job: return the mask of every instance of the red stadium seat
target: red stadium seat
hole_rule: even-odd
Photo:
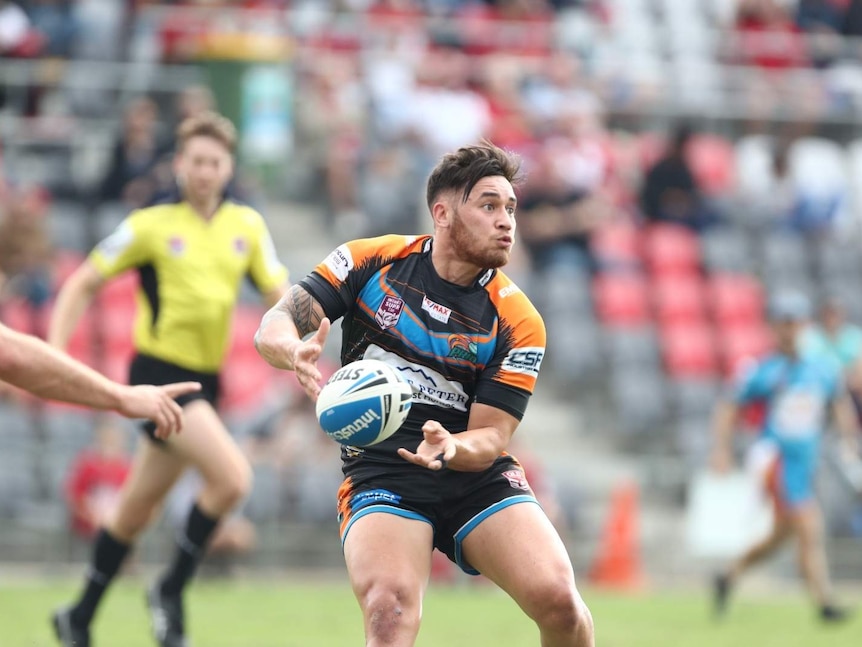
[[[615,269],[626,268],[631,269],[639,267],[641,263],[641,251],[640,232],[634,225],[627,223],[615,223],[601,227],[592,234],[590,240],[590,250],[600,268]]]
[[[59,250],[55,255],[53,262],[53,284],[55,292],[63,285],[68,278],[84,261],[86,257],[80,253],[68,250]]]
[[[762,284],[754,276],[743,274],[720,273],[708,277],[708,296],[712,315],[719,327],[727,327],[742,324],[752,324],[762,321],[764,314],[764,297]]]
[[[717,195],[726,194],[734,189],[736,182],[736,175],[735,164],[736,160],[734,146],[729,140],[714,134],[701,133],[693,136],[686,148],[686,157],[698,184],[701,190],[710,195]]]
[[[629,272],[606,272],[596,277],[593,282],[593,295],[596,313],[600,321],[609,326],[615,327],[644,325],[651,319],[646,280],[640,274]]]
[[[646,264],[650,271],[655,274],[688,273],[699,272],[701,264],[700,244],[696,234],[689,229],[678,225],[661,223],[651,225],[645,229],[644,240],[644,248]]]
[[[772,349],[773,341],[771,332],[766,324],[762,322],[756,322],[727,327],[719,328],[719,344],[721,355],[723,372],[727,377],[737,374],[743,363],[762,357]]]
[[[686,323],[669,326],[662,329],[660,334],[663,359],[666,373],[673,378],[711,377],[718,373],[718,364],[715,352],[715,341],[713,331],[709,325],[702,323]]]
[[[655,314],[660,326],[702,322],[706,320],[707,311],[705,303],[705,288],[703,280],[698,274],[672,274],[670,275],[660,275],[654,279],[651,285],[652,295]]]

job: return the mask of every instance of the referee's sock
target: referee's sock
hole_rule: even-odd
[[[164,595],[176,595],[180,593],[194,574],[198,564],[203,558],[208,541],[217,526],[219,519],[210,517],[195,503],[189,514],[185,529],[177,533],[177,550],[172,564],[170,568],[161,580],[161,590]]]
[[[75,626],[82,627],[88,626],[91,622],[101,598],[122,565],[130,549],[130,545],[121,542],[110,534],[106,529],[102,529],[96,537],[90,566],[86,576],[86,584],[79,600],[70,610],[70,619]]]

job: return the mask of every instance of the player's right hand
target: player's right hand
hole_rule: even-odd
[[[120,414],[130,418],[138,418],[151,420],[156,426],[155,434],[158,439],[165,439],[173,433],[179,433],[182,428],[183,416],[181,407],[175,402],[174,398],[200,390],[201,384],[197,382],[183,382],[160,386],[141,385],[137,386],[127,386],[121,394],[120,404],[117,410]]]
[[[322,374],[318,368],[317,363],[321,355],[331,327],[330,319],[324,317],[321,321],[319,328],[313,335],[306,340],[298,343],[293,350],[294,359],[293,364],[297,379],[311,400],[316,402],[321,389]]]

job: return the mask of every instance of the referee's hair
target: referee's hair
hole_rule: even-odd
[[[228,151],[233,153],[236,147],[237,135],[236,129],[229,119],[213,111],[205,111],[183,120],[177,128],[177,150],[182,150],[187,142],[194,137],[209,137],[223,144]]]
[[[440,194],[449,191],[462,191],[462,202],[466,202],[467,198],[478,181],[485,177],[494,176],[502,176],[515,186],[521,182],[520,171],[521,160],[518,156],[496,146],[485,139],[476,145],[466,146],[444,156],[432,172],[427,183],[426,198],[429,210]]]

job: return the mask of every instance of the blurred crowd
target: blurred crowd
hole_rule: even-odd
[[[92,131],[75,130],[75,120],[96,119],[108,140],[92,183],[70,187],[66,173],[40,175],[3,152],[22,131],[0,128],[0,314],[7,322],[23,301],[35,313],[30,320],[13,319],[35,333],[60,279],[63,253],[83,254],[94,240],[76,235],[99,205],[111,205],[119,214],[151,202],[170,189],[174,126],[186,116],[208,108],[224,109],[225,98],[205,76],[180,91],[143,93],[119,90],[87,98],[55,79],[73,61],[136,61],[158,68],[206,64],[215,47],[247,47],[240,32],[287,42],[283,74],[291,80],[292,147],[268,185],[254,174],[254,159],[246,160],[230,191],[251,202],[301,201],[316,207],[339,238],[428,230],[422,195],[425,178],[441,153],[484,137],[523,156],[526,181],[519,191],[519,252],[509,271],[541,308],[552,340],[546,370],[565,388],[602,386],[610,395],[622,434],[654,440],[655,428],[670,428],[675,450],[701,457],[704,421],[721,385],[744,357],[768,350],[762,295],[789,284],[838,310],[847,326],[862,322],[861,264],[854,247],[862,230],[862,144],[855,112],[862,104],[862,0],[303,0],[166,2],[93,0],[0,1],[0,58],[59,64],[31,77],[24,93],[0,84],[0,117],[22,117],[28,125],[61,117],[74,125],[60,134],[70,140]],[[247,447],[259,473],[256,487],[275,496],[257,496],[244,511],[252,518],[330,520],[329,476],[337,476],[336,454],[305,436],[311,414],[297,398],[249,431]],[[857,357],[861,344],[855,331],[835,344]],[[58,211],[68,204],[85,205],[70,220]],[[248,530],[239,529],[237,545],[254,545]]]

